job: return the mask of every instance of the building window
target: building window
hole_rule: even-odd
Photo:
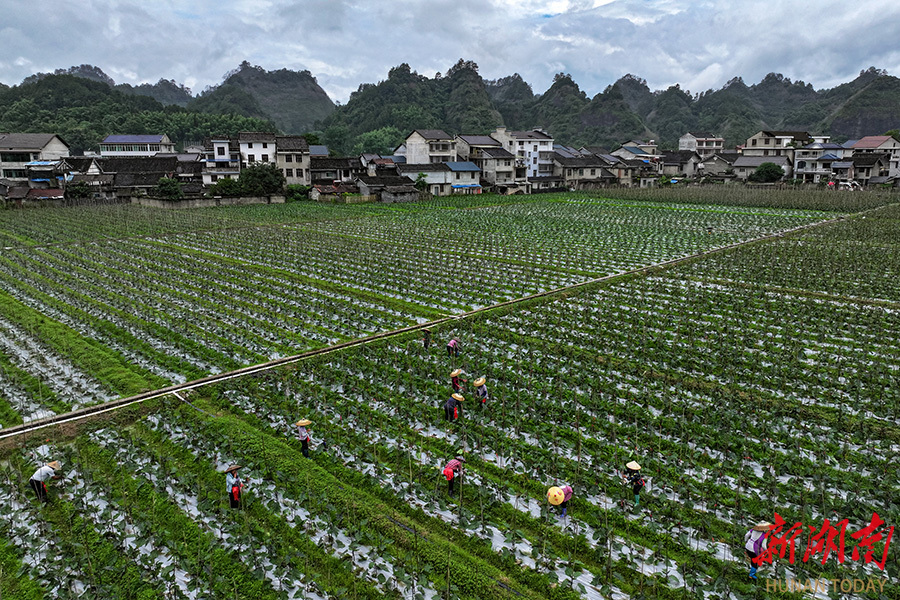
[[[247,147],[249,148],[253,148],[253,143],[251,142],[249,142]]]
[[[581,167],[578,171],[579,176],[583,176],[584,174],[584,172],[582,168]]]
[[[224,156],[225,154],[225,150],[224,146],[218,146],[216,150],[216,154],[219,156]]]
[[[533,164],[537,164],[538,159],[535,155],[535,157],[533,157]]]
[[[298,154],[296,155],[295,156],[295,161],[299,163],[302,162],[302,155]]]
[[[591,168],[590,173],[592,176],[596,174],[596,169]]]
[[[262,154],[261,157],[261,161],[265,163],[269,162],[269,155],[267,154]]]
[[[757,139],[751,139],[751,146],[756,146],[757,144]]]
[[[770,139],[768,138],[764,138],[764,140],[763,140],[765,145],[769,145],[770,141]]]
[[[255,162],[255,155],[251,154],[249,155],[248,156],[248,162]]]
[[[763,153],[763,156],[768,156],[769,154],[769,150],[767,149],[765,149]]]
[[[267,143],[263,142],[265,143],[262,143],[262,148],[267,149]]]
[[[286,155],[285,156],[285,162],[289,163],[293,161],[293,155],[289,154],[288,154]]]
[[[458,171],[455,175],[455,179],[458,180],[460,179],[460,175],[461,175]]]
[[[292,178],[293,176],[293,169],[291,168],[287,168],[289,169],[285,169],[285,177]]]
[[[534,144],[536,145],[533,145],[533,151],[537,152],[538,150],[538,145]]]
[[[218,175],[213,174],[212,176],[211,174],[211,181],[214,182],[218,181]]]

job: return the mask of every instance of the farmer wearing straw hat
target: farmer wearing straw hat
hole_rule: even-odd
[[[464,397],[458,393],[453,393],[444,405],[445,415],[446,420],[452,422],[458,418],[458,408],[460,403],[464,401]]]
[[[547,495],[549,503],[560,508],[560,517],[562,518],[566,516],[566,512],[569,500],[573,497],[573,489],[567,485],[562,487],[553,486],[548,489]]]
[[[463,391],[464,387],[460,381],[467,384],[467,380],[461,379],[461,375],[465,372],[460,368],[457,368],[450,373],[451,379],[451,385],[454,393],[460,393]]]
[[[454,337],[448,342],[447,346],[447,350],[448,356],[454,356],[458,357],[460,350],[460,343],[458,338]]]
[[[448,482],[448,491],[451,497],[454,493],[455,482],[458,477],[461,477],[462,471],[462,465],[465,461],[464,457],[460,456],[457,456],[448,462],[443,470],[443,474]]]
[[[767,544],[768,533],[773,524],[766,522],[760,522],[747,531],[744,537],[746,555],[751,562],[751,566],[749,574],[750,578],[757,579],[756,573],[758,566],[754,561],[762,552],[766,550]]]
[[[226,474],[226,487],[230,504],[230,508],[241,508],[241,494],[244,484],[236,473],[241,466],[236,464],[228,467],[225,472]]]
[[[298,427],[298,437],[301,442],[301,451],[305,458],[309,458],[309,445],[310,437],[306,427],[313,423],[307,419],[302,419],[294,424]]]
[[[62,477],[56,473],[62,468],[60,462],[55,460],[47,463],[36,470],[29,481],[30,487],[34,490],[39,501],[46,503],[49,499],[47,494],[46,481],[50,479],[57,480]]]
[[[423,345],[425,350],[428,350],[431,344],[432,340],[432,334],[429,328],[423,328]]]
[[[626,464],[626,470],[624,475],[625,481],[631,485],[635,500],[635,506],[639,506],[639,493],[646,483],[640,472],[641,466],[635,461],[631,461]]]
[[[484,406],[488,397],[488,393],[486,385],[486,378],[482,376],[475,380],[473,383],[475,387],[475,398],[481,402],[478,403],[482,406]]]

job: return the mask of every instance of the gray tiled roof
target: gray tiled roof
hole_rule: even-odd
[[[469,145],[482,146],[501,146],[501,143],[489,135],[459,135],[458,137]]]
[[[276,147],[278,152],[287,151],[308,151],[310,146],[306,138],[299,136],[276,136]]]
[[[11,150],[39,150],[45,147],[54,137],[59,137],[54,134],[36,133],[0,133],[0,149]]]
[[[417,129],[413,131],[417,133],[424,138],[428,140],[449,140],[454,139],[449,134],[442,130],[438,129]]]
[[[399,172],[404,173],[433,172],[450,171],[446,163],[421,163],[417,164],[398,164],[397,168]]]
[[[274,133],[262,132],[239,132],[238,139],[241,142],[254,142],[258,141],[263,142],[275,142],[276,136]]]

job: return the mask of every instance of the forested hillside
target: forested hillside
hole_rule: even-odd
[[[211,135],[231,135],[241,130],[265,130],[299,134],[314,131],[335,153],[390,152],[414,129],[443,129],[450,133],[484,134],[501,125],[514,130],[542,128],[563,144],[614,147],[634,137],[656,139],[663,148],[676,148],[678,138],[687,131],[706,131],[723,136],[730,148],[761,129],[807,130],[812,133],[831,134],[836,142],[900,128],[900,80],[874,67],[861,72],[854,80],[831,89],[816,90],[809,84],[772,73],[750,86],[737,76],[718,89],[694,93],[677,85],[653,92],[642,78],[627,74],[591,98],[569,74],[558,73],[549,89],[538,95],[518,73],[492,81],[481,78],[477,63],[461,59],[444,74],[420,75],[405,63],[390,69],[384,81],[360,84],[346,104],[336,107],[309,71],[269,70],[244,62],[224,77],[223,82],[197,97],[176,81],[161,79],[155,84],[117,84],[98,67],[86,65],[33,75],[15,87],[0,86],[0,130],[28,132],[50,131],[62,134],[76,152],[95,147],[109,133],[165,133],[178,143]]]
[[[313,130],[316,124],[328,116],[334,109],[334,104],[309,71],[293,71],[286,69],[269,71],[244,61],[238,68],[227,74],[223,84],[205,92],[198,98],[190,103],[189,107],[197,111],[221,114],[236,113],[244,116],[270,119],[282,133],[299,134]]]
[[[175,106],[165,106],[148,96],[126,94],[111,87],[106,83],[72,75],[46,75],[10,88],[0,89],[0,131],[13,132],[50,132],[59,134],[69,145],[72,153],[79,154],[86,150],[99,150],[99,144],[107,135],[120,133],[137,134],[167,134],[176,144],[189,140],[199,140],[210,135],[233,135],[240,131],[253,130],[272,130],[276,127],[268,120],[227,114],[221,115],[202,113]]]

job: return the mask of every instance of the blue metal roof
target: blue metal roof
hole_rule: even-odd
[[[479,188],[483,187],[478,184],[466,184],[462,185],[451,185],[451,188]]]
[[[649,154],[640,148],[635,146],[634,146],[623,146],[623,148],[633,154],[638,155],[646,155]]]
[[[481,169],[471,161],[460,161],[458,162],[448,162],[444,163],[451,171],[470,172],[477,172]]]

